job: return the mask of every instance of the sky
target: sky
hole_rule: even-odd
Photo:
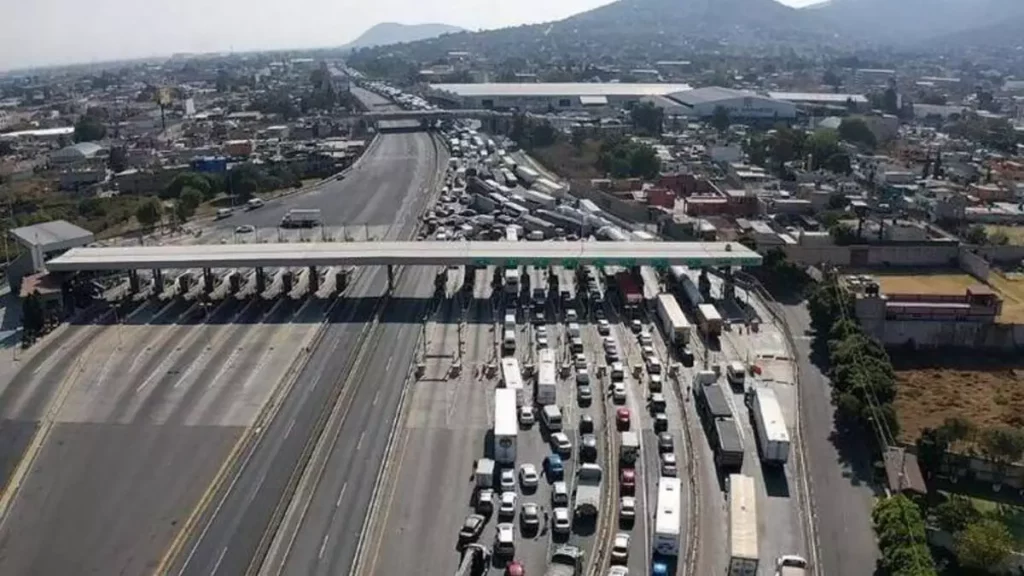
[[[57,64],[85,63],[163,55],[184,52],[211,52],[337,46],[347,43],[376,23],[393,21],[409,24],[437,21],[476,30],[556,20],[608,3],[609,0],[517,0],[513,2],[493,0],[195,0],[1,0],[0,70]],[[817,0],[781,0],[797,7]]]

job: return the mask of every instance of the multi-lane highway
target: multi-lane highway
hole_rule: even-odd
[[[294,361],[303,359],[329,304],[313,300],[238,301],[230,298],[213,306],[207,317],[191,302],[147,302],[117,324],[71,326],[46,353],[36,355],[2,391],[5,424],[0,429],[5,482],[19,470],[17,491],[0,530],[0,573],[22,574],[111,573],[140,574],[153,570],[242,435],[265,432],[249,428]],[[301,418],[322,408],[325,394],[343,371],[374,300],[370,297],[335,307],[322,341],[271,425],[279,432],[271,442],[260,442],[243,474],[203,535],[186,567],[221,563],[233,573],[250,561],[243,550],[255,547],[268,514],[280,495],[264,490],[236,506],[232,497],[258,485],[273,488],[275,477],[265,478],[259,470],[287,476],[299,450],[289,450],[311,418]],[[214,241],[240,224],[275,224],[287,208],[316,206],[328,225],[365,225],[392,230],[395,238],[411,228],[437,167],[437,150],[429,134],[383,134],[345,180],[328,183],[312,192],[268,203],[265,209],[238,214],[221,223],[228,228],[205,235],[200,241]],[[384,274],[370,273],[352,287],[349,294],[374,297],[384,292]],[[223,525],[236,526],[239,510],[251,510],[242,529],[222,533]],[[204,545],[226,541],[205,564]],[[184,554],[174,565],[184,566]]]
[[[271,534],[267,534],[276,511],[287,505],[288,486],[320,415],[340,392],[343,401],[361,402],[352,412],[361,418],[381,400],[373,395],[366,399],[361,385],[356,392],[344,390],[359,381],[348,377],[377,307],[377,297],[385,292],[386,276],[384,269],[365,269],[339,306],[335,307],[319,342],[273,421],[269,424],[222,499],[202,519],[194,541],[185,546],[173,570],[187,574],[238,574],[260,559]],[[381,134],[377,143],[345,180],[337,184],[343,190],[333,195],[333,202],[344,203],[355,216],[341,221],[351,223],[390,223],[383,237],[390,239],[407,238],[413,233],[417,219],[427,201],[439,169],[444,163],[429,135],[424,133]],[[389,355],[400,337],[408,342],[416,333],[391,333],[395,326],[388,322],[393,311],[384,306],[386,335],[375,337],[374,342],[387,342],[387,346],[377,345],[374,353]],[[368,422],[366,447],[383,450],[377,443],[388,431],[387,417]],[[423,270],[411,269],[408,281],[415,287]],[[320,204],[325,223],[332,223],[332,211]],[[404,374],[408,359],[403,367],[397,360],[392,366]],[[397,395],[386,399],[393,413]],[[376,470],[372,471],[367,492],[372,490]]]

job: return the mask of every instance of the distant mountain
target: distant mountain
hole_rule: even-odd
[[[808,11],[828,25],[842,30],[844,35],[898,44],[914,43],[926,39],[940,40],[945,35],[957,35],[970,30],[986,28],[1019,17],[1024,17],[1024,3],[1020,0],[830,0],[826,5],[817,5]]]
[[[349,49],[363,48],[419,41],[437,37],[445,34],[461,32],[465,29],[445,24],[433,23],[410,25],[389,22],[378,24],[370,28],[353,41],[343,47]]]

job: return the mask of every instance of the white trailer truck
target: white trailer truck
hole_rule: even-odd
[[[756,489],[753,477],[733,473],[728,479],[729,515],[729,545],[730,555],[728,576],[757,576],[759,556],[756,498]]]
[[[682,347],[689,343],[691,327],[673,295],[666,293],[657,295],[657,313],[662,325],[664,333],[675,347]]]
[[[516,391],[509,388],[497,388],[495,392],[495,402],[493,440],[494,461],[503,465],[514,465],[516,458],[517,434],[518,433]]]
[[[761,461],[767,464],[783,465],[787,462],[790,450],[790,438],[779,402],[773,390],[763,387],[751,388],[750,408],[754,419]]]
[[[539,405],[546,405],[557,404],[557,378],[555,356],[554,351],[550,349],[541,349],[538,354],[538,362],[536,388],[536,400]]]

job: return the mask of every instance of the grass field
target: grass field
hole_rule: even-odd
[[[914,294],[931,295],[964,294],[969,286],[980,283],[977,279],[961,272],[937,272],[924,274],[898,274],[884,275],[874,274],[878,281],[883,294]]]
[[[1009,244],[1017,246],[1024,245],[1024,226],[1012,226],[990,225],[985,225],[984,228],[987,235],[991,238],[993,234],[1000,233],[1005,234],[1009,240]]]
[[[898,354],[892,354],[897,374],[897,393],[895,405],[901,428],[901,441],[914,443],[924,428],[940,426],[946,418],[957,416],[967,419],[980,429],[992,427],[1024,427],[1024,358],[1009,360],[965,353],[957,357],[938,358],[915,353],[912,360]]]

